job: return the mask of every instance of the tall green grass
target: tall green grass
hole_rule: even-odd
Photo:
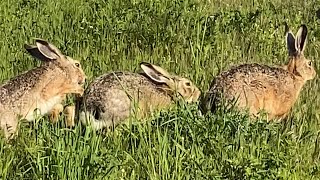
[[[23,43],[31,43],[34,37],[46,39],[61,49],[65,54],[80,60],[90,80],[104,73],[114,70],[139,71],[138,62],[145,61],[161,65],[169,71],[192,79],[204,93],[208,89],[212,77],[233,65],[248,62],[254,62],[275,65],[286,63],[287,53],[284,37],[284,25],[286,21],[295,33],[302,22],[308,25],[309,31],[306,56],[314,61],[319,74],[320,22],[315,13],[320,7],[318,1],[278,0],[271,2],[263,0],[246,1],[242,0],[208,0],[204,1],[192,0],[183,1],[175,0],[150,1],[144,0],[113,1],[91,0],[85,1],[77,0],[71,1],[61,0],[51,1],[29,0],[3,0],[0,4],[0,83],[40,64],[23,49]],[[246,114],[235,111],[222,109],[215,114],[204,116],[199,115],[197,104],[187,105],[180,103],[170,109],[155,113],[150,117],[142,121],[132,118],[127,125],[121,125],[113,132],[95,132],[78,124],[74,129],[65,128],[63,115],[59,124],[50,124],[45,116],[30,124],[21,123],[18,138],[12,144],[5,144],[4,139],[0,139],[0,179],[196,179],[320,179],[320,170],[319,161],[320,155],[319,78],[317,77],[305,86],[297,103],[286,122],[276,123],[268,123],[262,118],[255,122],[251,122]]]

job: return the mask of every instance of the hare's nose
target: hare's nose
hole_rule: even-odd
[[[84,84],[86,79],[84,78],[80,78],[78,82],[79,85],[83,85]]]

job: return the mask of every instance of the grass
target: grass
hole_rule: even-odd
[[[90,80],[104,73],[114,70],[139,71],[138,64],[142,60],[160,65],[169,71],[192,79],[204,93],[208,89],[212,77],[233,65],[248,62],[256,62],[271,65],[286,64],[287,52],[284,39],[284,25],[286,21],[295,33],[302,22],[308,25],[309,31],[306,56],[314,61],[319,75],[320,21],[315,14],[320,5],[317,1],[277,0],[271,2],[263,0],[246,1],[242,0],[189,0],[185,1],[173,0],[151,1],[144,0],[112,1],[91,0],[85,1],[77,0],[71,1],[5,0],[0,3],[0,55],[2,59],[0,65],[0,83],[40,64],[23,50],[23,44],[27,42],[31,43],[34,37],[46,39],[61,49],[65,54],[80,60]],[[30,124],[22,123],[20,127],[19,136],[13,144],[7,144],[0,140],[0,179],[320,179],[320,144],[319,84],[318,76],[305,86],[287,121],[279,123],[267,123],[263,118],[255,122],[251,122],[246,114],[231,110],[222,109],[216,113],[204,117],[199,115],[197,105],[187,105],[180,103],[170,109],[157,112],[142,122],[133,118],[128,125],[121,125],[112,133],[95,132],[78,124],[74,129],[65,128],[62,116],[59,124],[50,124],[45,116]]]

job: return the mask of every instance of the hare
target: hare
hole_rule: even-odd
[[[88,87],[85,92],[80,103],[80,111],[79,118],[83,125],[91,125],[96,130],[104,128],[111,128],[126,120],[132,113],[136,109],[138,109],[137,116],[139,118],[143,118],[153,111],[159,109],[164,108],[172,104],[175,97],[181,97],[187,102],[193,102],[197,101],[200,95],[199,89],[189,80],[185,78],[172,75],[165,70],[158,66],[144,62],[143,61],[140,65],[144,73],[119,72],[115,72],[103,75],[94,80]],[[67,117],[67,121],[72,125],[74,120],[74,113],[71,112],[76,108],[72,107],[68,107],[64,110],[72,117]]]
[[[4,133],[6,139],[12,139],[16,132],[19,118],[31,121],[35,119],[34,112],[37,109],[41,116],[52,111],[56,106],[58,107],[62,100],[65,98],[66,94],[72,93],[81,95],[85,92],[83,87],[86,77],[79,62],[69,57],[62,54],[58,48],[51,44],[41,39],[36,39],[36,45],[31,45],[25,44],[25,49],[33,56],[41,60],[42,62],[40,66],[30,70],[11,79],[0,86],[0,126]]]
[[[218,103],[225,102],[230,103],[231,100],[236,100],[236,106],[240,109],[248,108],[250,116],[257,116],[261,110],[265,111],[269,120],[277,118],[281,120],[286,116],[293,106],[297,99],[302,88],[307,81],[312,79],[317,75],[311,61],[305,58],[304,53],[307,35],[307,27],[304,25],[301,26],[295,37],[286,24],[286,40],[288,51],[288,57],[289,61],[286,65],[279,67],[270,67],[265,65],[253,64],[244,64],[240,65],[222,73],[213,79],[209,90],[201,101],[201,110],[205,113],[209,111],[214,112]]]

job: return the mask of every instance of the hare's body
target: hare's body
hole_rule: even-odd
[[[203,99],[201,104],[201,108],[204,112],[211,111],[215,111],[217,105],[226,103],[230,105],[230,102],[236,103],[235,105],[240,109],[248,109],[251,115],[256,116],[262,110],[266,112],[269,119],[278,118],[284,118],[288,113],[296,101],[302,88],[306,81],[314,78],[316,74],[311,62],[311,61],[305,58],[303,52],[305,46],[305,42],[307,34],[307,29],[305,25],[302,25],[295,38],[288,28],[286,37],[289,54],[289,64],[279,67],[272,67],[264,65],[254,64],[246,64],[240,65],[222,73],[213,79],[209,90]]]
[[[49,112],[55,104],[61,103],[63,99],[63,94],[60,94],[61,90],[63,84],[55,79],[51,79],[56,74],[63,73],[63,70],[56,68],[52,63],[47,63],[39,67],[29,71],[14,78],[4,84],[0,86],[0,96],[1,100],[0,103],[2,107],[6,110],[11,109],[15,113],[21,115],[22,118],[31,121],[34,119],[33,115],[35,109],[39,109],[41,116]]]
[[[207,102],[210,101],[209,106],[217,104],[223,100],[231,101],[235,100],[238,108],[248,108],[251,114],[257,115],[259,111],[264,110],[269,113],[269,118],[283,118],[291,108],[295,102],[304,83],[304,80],[295,76],[282,68],[272,67],[256,64],[245,64],[230,69],[230,70],[222,73],[214,79],[207,94]],[[209,109],[214,107],[206,107]]]
[[[17,129],[18,119],[26,119],[27,121],[31,121],[35,119],[35,115],[43,115],[49,113],[53,109],[55,105],[60,104],[67,94],[72,93],[79,94],[83,94],[83,87],[85,76],[78,62],[66,56],[62,55],[58,49],[52,45],[42,40],[37,40],[37,46],[33,46],[27,45],[26,48],[31,54],[44,62],[38,67],[30,70],[11,79],[0,86],[0,126],[4,133],[6,138],[12,138]]]
[[[153,74],[155,69],[160,70],[160,67],[148,64],[151,68],[155,68],[148,74],[149,69],[145,69],[146,74],[140,73],[142,74],[127,72],[116,72],[103,75],[98,78],[89,85],[85,92],[81,103],[80,114],[80,119],[83,124],[91,124],[94,129],[100,129],[106,127],[111,127],[120,123],[132,115],[134,115],[138,118],[142,118],[151,113],[152,111],[166,107],[173,103],[174,88],[180,89],[186,84],[181,84],[187,82],[187,87],[183,87],[186,91],[181,92],[183,98],[188,101],[196,101],[200,95],[200,91],[189,81],[187,79],[169,76],[166,72],[161,72],[161,75],[157,75]]]
[[[118,124],[123,120],[129,117],[133,110],[137,110],[137,117],[141,118],[155,109],[167,106],[172,103],[171,97],[162,89],[146,77],[140,74],[125,72],[116,72],[101,76],[94,81],[88,87],[83,98],[83,103],[85,107],[85,111],[90,112],[90,113],[96,121],[94,122],[95,128],[99,129],[105,126],[109,127],[109,126]],[[80,119],[84,120],[83,113]]]

